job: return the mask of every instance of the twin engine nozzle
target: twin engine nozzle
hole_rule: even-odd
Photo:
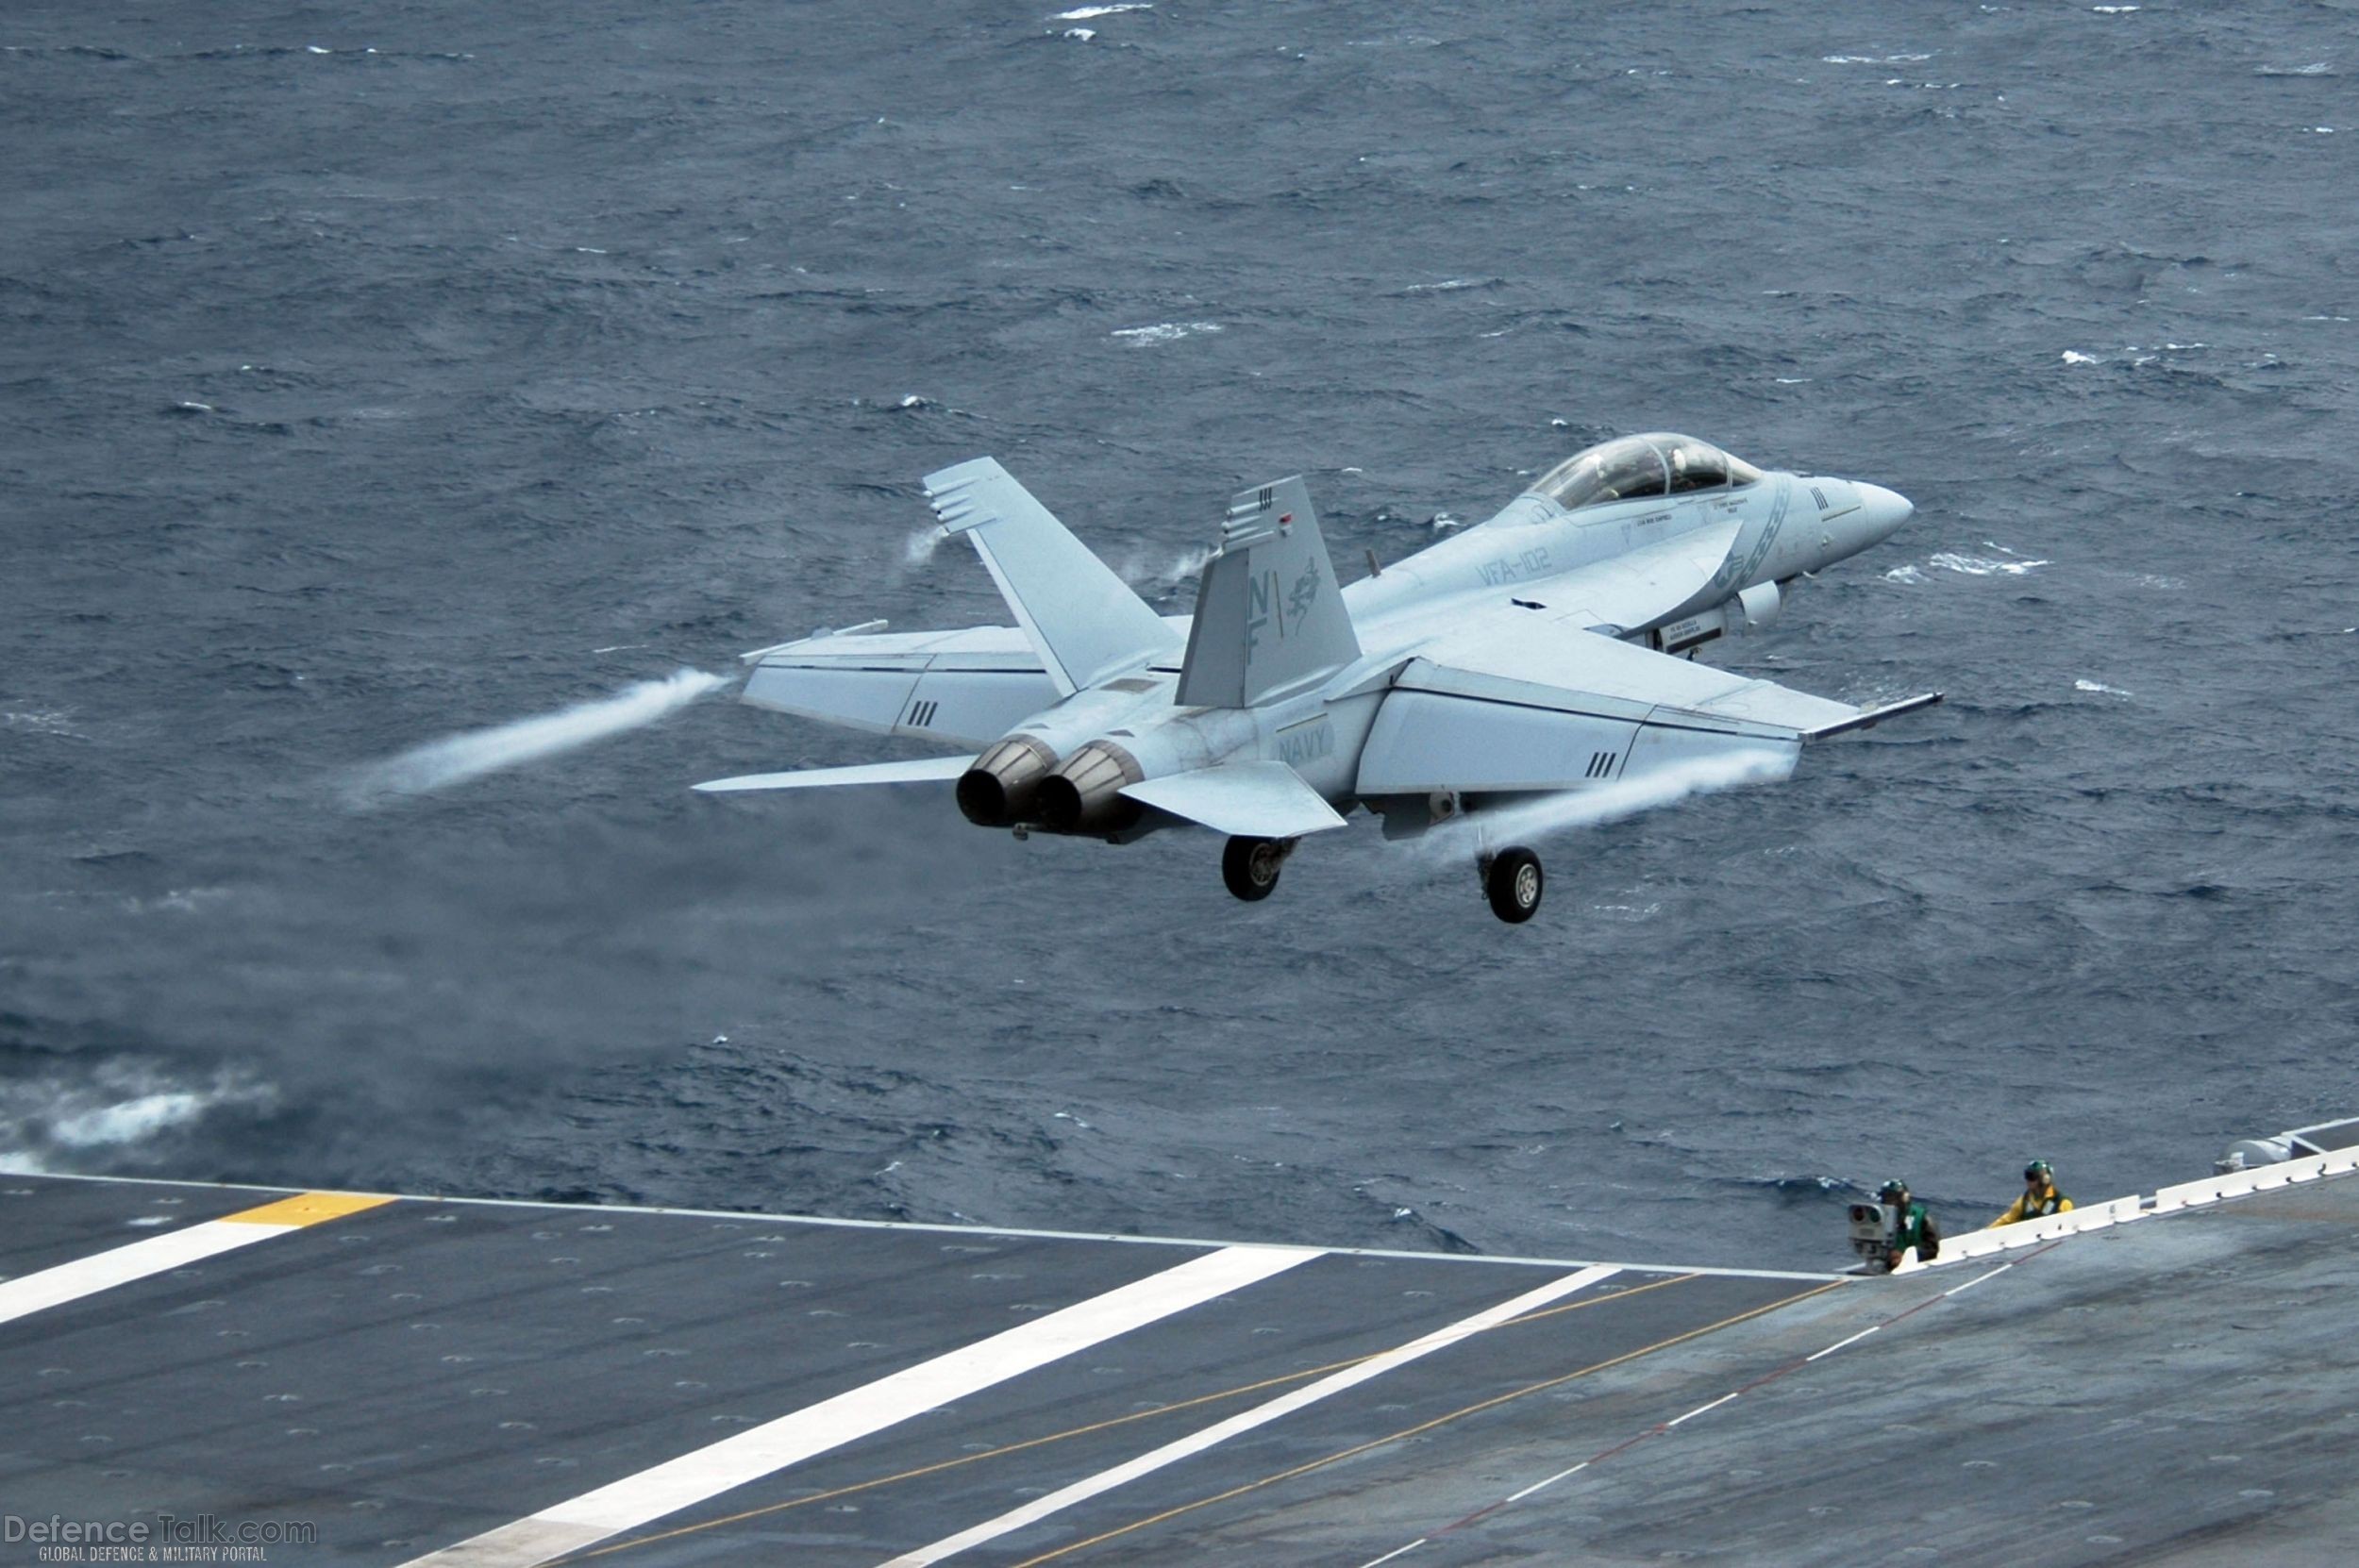
[[[1094,741],[1084,745],[1060,766],[1056,752],[1034,736],[1017,735],[1005,738],[982,753],[958,782],[955,798],[962,812],[974,825],[997,827],[1030,822],[1061,834],[1118,832],[1137,823],[1143,808],[1118,793],[1125,786],[1144,781],[1144,771],[1129,752],[1109,741]]]
[[[985,750],[957,782],[956,800],[962,814],[978,826],[1002,827],[1031,819],[1033,803],[1041,782],[1058,766],[1059,757],[1046,742],[1029,736],[1012,734]]]
[[[1136,824],[1143,813],[1141,805],[1119,794],[1124,787],[1145,781],[1145,772],[1129,750],[1101,739],[1085,744],[1053,775],[1041,781],[1035,801],[1040,822],[1053,831],[1068,833],[1117,833]]]

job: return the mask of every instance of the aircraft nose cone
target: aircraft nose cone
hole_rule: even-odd
[[[1860,532],[1864,535],[1864,542],[1880,542],[1898,530],[1913,514],[1913,504],[1905,497],[1888,489],[1861,481],[1855,485],[1861,500]]]

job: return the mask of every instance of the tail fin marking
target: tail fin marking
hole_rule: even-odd
[[[1303,480],[1296,476],[1238,492],[1224,522],[1221,549],[1205,568],[1176,700],[1182,706],[1249,707],[1353,662],[1362,653]]]

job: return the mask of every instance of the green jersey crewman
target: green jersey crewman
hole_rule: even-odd
[[[1929,1262],[1937,1258],[1940,1241],[1938,1226],[1923,1204],[1913,1200],[1906,1183],[1897,1178],[1885,1182],[1879,1193],[1879,1200],[1896,1209],[1899,1218],[1892,1241],[1894,1265],[1898,1266],[1905,1250],[1914,1246],[1918,1262]]]

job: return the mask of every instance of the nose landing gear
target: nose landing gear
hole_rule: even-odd
[[[1222,861],[1223,879],[1229,891],[1238,899],[1250,902],[1265,898],[1276,887],[1283,861],[1291,855],[1297,841],[1234,836],[1226,842]]]
[[[1502,921],[1513,924],[1526,923],[1535,914],[1543,896],[1545,877],[1537,855],[1526,848],[1511,847],[1481,858],[1478,862],[1486,896],[1494,913]]]

